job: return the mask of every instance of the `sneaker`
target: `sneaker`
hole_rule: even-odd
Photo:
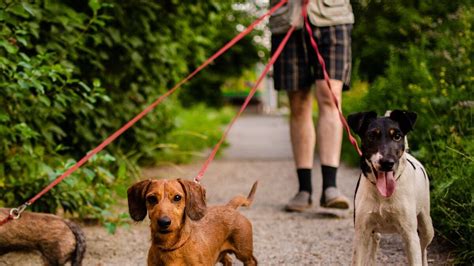
[[[312,204],[312,201],[310,193],[306,191],[300,191],[293,197],[285,207],[285,210],[289,212],[302,212],[306,209],[310,208]]]
[[[349,200],[335,187],[329,187],[324,190],[324,191],[322,196],[320,202],[321,207],[328,208],[344,209],[348,209],[349,207]]]

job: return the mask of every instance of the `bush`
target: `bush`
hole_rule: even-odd
[[[184,5],[178,1],[97,1],[22,1],[9,0],[1,2],[0,15],[0,106],[0,196],[0,205],[17,206],[31,197],[62,170],[93,148],[201,63],[208,56],[237,33],[236,24],[245,23],[252,17],[232,8],[232,2],[208,1],[193,1]],[[123,197],[127,174],[137,173],[137,162],[149,163],[166,158],[169,152],[166,148],[149,149],[173,138],[169,134],[176,131],[175,112],[182,112],[177,96],[169,98],[119,138],[91,162],[62,183],[33,206],[34,210],[54,212],[60,207],[69,212],[77,212],[82,217],[99,217],[112,203],[116,192]],[[240,61],[228,56],[214,64],[231,64],[235,70],[231,73],[222,71],[213,74],[213,84],[220,84],[229,74],[237,75],[256,59],[256,50],[249,39],[236,45]],[[205,80],[193,86],[214,90]],[[212,145],[207,142],[187,147],[191,150]],[[207,134],[207,128],[202,123],[201,134]],[[201,117],[195,115],[197,125]]]
[[[90,117],[94,112],[94,104],[110,101],[99,81],[95,80],[88,85],[75,77],[76,66],[70,64],[59,55],[59,45],[53,42],[43,43],[42,27],[43,20],[55,19],[56,23],[51,23],[51,29],[64,18],[59,17],[51,18],[51,11],[48,7],[41,11],[37,6],[26,3],[17,3],[9,2],[1,12],[0,65],[1,72],[0,85],[2,89],[0,93],[0,187],[0,205],[16,206],[29,199],[58,176],[63,171],[74,163],[66,154],[78,154],[77,149],[60,143],[72,135],[70,129],[63,125],[71,123],[71,115],[85,119]],[[99,209],[105,209],[113,202],[112,195],[105,192],[115,185],[116,178],[107,170],[114,158],[105,154],[96,158],[85,168],[79,171],[32,206],[33,210],[54,212],[60,207],[69,212],[78,211],[83,216],[93,215],[97,210],[85,209],[89,206]],[[71,19],[68,29],[78,35],[83,29],[83,25],[92,21],[85,16],[77,16]],[[64,9],[61,14],[71,14],[69,9]],[[84,145],[81,149],[86,150],[91,145]],[[56,44],[55,49],[48,47]]]
[[[354,55],[360,62],[360,67],[358,75],[371,82],[384,73],[387,67],[390,56],[390,51],[394,50],[399,51],[406,49],[408,44],[422,42],[428,32],[436,28],[438,23],[445,20],[452,14],[462,6],[468,6],[473,3],[469,0],[447,1],[426,0],[414,1],[410,0],[388,1],[372,1],[358,0],[356,1],[351,1],[353,8],[356,20],[353,32],[353,47]]]

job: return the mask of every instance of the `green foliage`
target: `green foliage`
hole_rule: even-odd
[[[119,177],[114,176],[109,170],[116,162],[115,158],[109,155],[100,155],[92,158],[86,166],[75,172],[54,188],[45,196],[40,198],[36,203],[31,206],[32,210],[47,212],[61,208],[66,212],[75,212],[79,213],[81,218],[92,218],[103,219],[106,217],[101,213],[109,208],[112,204],[116,203],[113,193],[110,193],[115,187],[123,184],[125,176]],[[61,158],[56,158],[48,160],[48,164],[42,163],[41,158],[35,163],[31,163],[29,170],[34,177],[30,177],[25,185],[25,179],[21,176],[6,175],[0,184],[0,190],[3,196],[0,200],[0,204],[9,206],[13,203],[18,205],[33,196],[62,174],[66,170],[76,163],[73,159],[65,161]]]
[[[190,159],[197,156],[207,158],[208,152],[203,153],[203,150],[209,147],[214,147],[220,139],[222,135],[222,125],[228,124],[236,112],[230,107],[219,110],[208,108],[204,104],[200,104],[188,109],[181,109],[178,111],[174,121],[176,126],[167,136],[163,141],[150,149],[159,148],[161,151],[157,161],[161,163],[182,163],[189,162]]]
[[[356,20],[355,26],[353,32],[353,47],[354,55],[360,62],[360,70],[358,74],[372,82],[378,76],[383,74],[388,65],[388,61],[392,50],[399,52],[407,48],[410,43],[422,43],[427,33],[434,30],[438,24],[447,19],[449,15],[458,10],[460,6],[467,6],[472,5],[472,0],[443,1],[429,0],[411,1],[413,0],[383,1],[357,0],[351,2],[354,12]]]
[[[236,26],[248,22],[252,17],[232,8],[232,2],[210,1],[191,1],[184,5],[178,1],[102,1],[94,0],[84,1],[64,0],[20,1],[6,0],[0,4],[0,141],[0,187],[0,205],[15,206],[27,200],[74,162],[73,158],[80,158],[203,62],[210,55],[237,33]],[[32,209],[53,212],[60,207],[69,212],[74,212],[83,217],[106,217],[112,215],[108,209],[116,197],[125,195],[128,174],[137,174],[137,163],[155,163],[157,159],[184,161],[190,157],[173,155],[165,148],[149,149],[164,143],[176,143],[181,151],[192,153],[197,149],[212,146],[218,131],[217,120],[197,113],[209,111],[198,106],[191,121],[200,127],[193,129],[203,135],[213,135],[205,142],[182,143],[182,138],[174,136],[181,125],[178,118],[188,115],[180,106],[178,97],[170,97],[121,136],[94,160],[69,177],[34,205]],[[256,60],[252,37],[234,47],[235,56],[227,55],[213,65],[214,74],[187,87],[213,93],[227,77],[237,75]],[[197,98],[186,99],[186,105],[194,102]],[[183,87],[183,95],[190,91]],[[112,231],[115,224],[108,224]]]
[[[365,108],[365,104],[364,99],[367,93],[369,85],[367,82],[363,82],[359,80],[354,80],[349,91],[343,92],[342,99],[342,106],[343,114],[347,115],[352,113],[359,112]],[[346,131],[344,129],[344,138],[342,143],[341,154],[341,160],[350,165],[354,166],[358,166],[360,161],[359,156],[356,150],[348,139]],[[358,137],[356,134],[352,133],[355,138],[358,139]],[[360,140],[358,143],[360,148]]]
[[[95,80],[88,85],[75,77],[76,68],[59,55],[60,48],[71,44],[43,43],[42,20],[54,19],[52,26],[63,23],[61,17],[51,18],[51,8],[41,9],[37,6],[23,2],[19,3],[9,2],[0,12],[1,27],[0,32],[0,66],[1,70],[0,79],[0,144],[0,205],[16,206],[28,200],[75,162],[62,154],[74,154],[72,147],[60,144],[71,135],[70,129],[64,125],[68,123],[71,114],[86,118],[92,114],[96,103],[109,101],[99,81]],[[60,207],[68,212],[77,211],[83,216],[95,215],[98,209],[104,209],[114,202],[109,190],[119,182],[109,171],[114,158],[105,154],[94,159],[91,163],[58,186],[32,206],[33,210],[46,211],[54,211]],[[84,29],[81,25],[93,23],[86,17],[80,16],[72,19],[68,26],[72,33],[75,29],[78,36]],[[70,14],[70,10],[63,10],[63,14]]]
[[[415,155],[424,163],[432,181],[432,216],[436,232],[454,245],[459,255],[459,263],[473,262],[474,256],[473,250],[474,206],[474,159],[473,86],[473,60],[474,35],[472,29],[474,9],[471,5],[459,6],[454,11],[448,3],[445,10],[437,20],[424,23],[426,14],[440,12],[439,5],[427,6],[432,1],[422,1],[417,3],[424,7],[418,14],[411,12],[410,17],[421,17],[420,22],[412,25],[419,28],[413,39],[403,40],[401,47],[388,49],[389,53],[385,75],[375,79],[364,99],[365,105],[361,110],[376,110],[380,115],[389,109],[408,109],[418,113],[418,119],[414,131],[409,136],[410,147]],[[402,25],[408,19],[403,19]],[[376,57],[371,60],[381,60]]]
[[[180,93],[179,97],[184,106],[189,106],[197,102],[203,102],[210,106],[222,106],[223,98],[221,88],[226,81],[230,79],[242,76],[249,66],[254,66],[260,59],[259,54],[265,54],[266,49],[262,45],[254,41],[255,37],[264,34],[261,30],[255,29],[251,33],[241,40],[233,47],[216,60],[190,83],[185,93]],[[255,18],[249,12],[232,10],[233,1],[216,1],[212,4],[218,8],[208,17],[202,17],[193,23],[193,30],[194,34],[199,33],[210,38],[213,42],[206,42],[203,48],[208,49],[201,52],[202,55],[209,56],[217,51],[216,47],[222,47],[237,34],[236,27],[247,27]],[[216,25],[223,25],[228,24],[233,25],[228,27],[209,27],[209,24]],[[200,1],[201,5],[209,5],[208,1]],[[204,61],[204,57],[201,57],[198,62]],[[179,6],[185,6],[180,3]]]

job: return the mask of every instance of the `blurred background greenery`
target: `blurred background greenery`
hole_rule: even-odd
[[[51,0],[28,1],[4,0],[0,3],[0,171],[0,206],[16,206],[28,199],[101,141],[184,77],[253,20],[256,13],[266,8],[266,1],[183,1]],[[432,215],[438,235],[454,246],[459,263],[472,263],[474,255],[473,238],[474,217],[473,200],[474,189],[473,92],[473,32],[474,8],[470,0],[446,1],[422,0],[351,0],[356,18],[353,33],[353,60],[354,66],[352,88],[343,95],[344,114],[372,109],[382,114],[388,109],[408,109],[418,113],[419,119],[409,139],[412,152],[425,164],[432,181]],[[32,206],[34,210],[54,212],[60,209],[80,218],[98,218],[112,230],[120,220],[110,209],[125,192],[132,179],[139,178],[140,166],[186,162],[202,155],[202,150],[214,146],[221,133],[221,125],[226,124],[234,113],[230,107],[223,108],[225,95],[248,90],[247,81],[256,79],[255,64],[268,57],[268,49],[262,40],[268,39],[268,32],[261,28],[244,39],[128,131],[87,164]],[[343,160],[356,165],[358,158],[348,141],[344,141]]]
[[[184,5],[179,1],[101,1],[97,0],[81,1],[68,0],[12,1],[5,0],[0,5],[0,122],[0,206],[16,206],[30,198],[81,157],[197,67],[209,56],[236,35],[238,26],[246,25],[255,19],[254,14],[234,8],[232,1],[191,1]],[[261,59],[258,55],[267,52],[262,45],[253,41],[253,37],[262,33],[258,30],[234,46],[231,53],[224,54],[177,93],[166,100],[108,147],[93,160],[67,179],[32,206],[33,210],[55,212],[60,209],[83,218],[100,218],[104,223],[109,219],[116,220],[109,211],[118,195],[123,198],[132,179],[139,178],[139,166],[186,162],[205,148],[212,147],[220,137],[222,125],[229,121],[233,111],[228,108],[218,110],[211,107],[222,106],[221,84],[232,78],[237,78]]]

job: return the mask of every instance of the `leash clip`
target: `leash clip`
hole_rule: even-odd
[[[10,214],[13,220],[19,219],[22,213],[29,205],[28,203],[24,203],[17,208],[13,208],[10,210]]]
[[[200,180],[202,176],[203,175],[199,175],[195,177],[194,177],[193,181],[197,184],[200,184]]]

